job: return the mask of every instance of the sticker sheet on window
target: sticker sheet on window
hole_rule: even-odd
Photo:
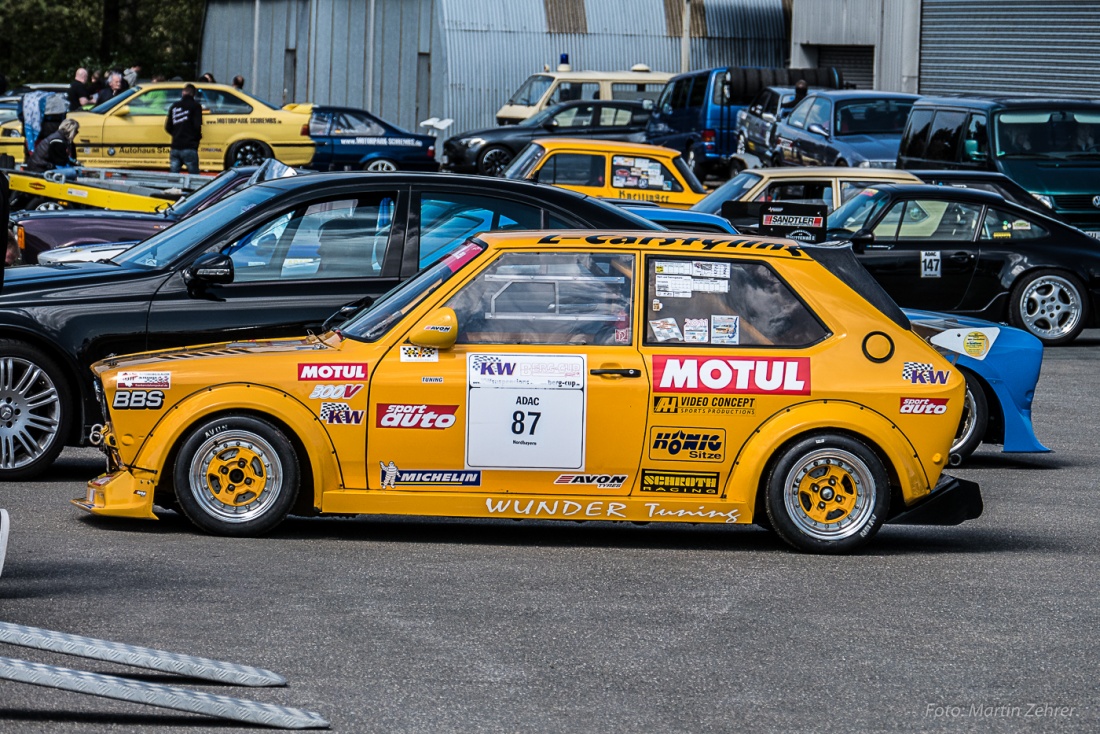
[[[661,319],[651,320],[649,323],[654,334],[654,338],[659,342],[674,341],[683,341],[683,336],[675,318],[665,318]]]
[[[684,341],[691,343],[707,343],[709,339],[708,318],[685,318],[683,327]]]
[[[561,354],[469,354],[467,361],[467,409],[466,464],[468,468],[491,469],[583,469],[585,458],[586,424],[586,356]]]
[[[691,276],[669,275],[656,275],[656,295],[659,297],[682,298],[690,298],[694,289],[694,280]]]
[[[710,340],[712,344],[719,345],[738,345],[740,341],[740,329],[739,316],[733,315],[711,315],[711,327]]]

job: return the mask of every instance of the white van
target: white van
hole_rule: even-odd
[[[652,71],[643,64],[634,65],[630,71],[603,72],[597,71],[572,71],[568,64],[561,64],[556,72],[544,72],[530,76],[495,115],[499,125],[516,124],[545,108],[564,102],[576,100],[656,100],[666,83],[674,74]]]

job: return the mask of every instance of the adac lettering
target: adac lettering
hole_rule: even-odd
[[[594,485],[600,488],[620,488],[626,481],[629,475],[610,475],[580,474],[562,474],[555,480],[554,484],[559,485],[563,484],[576,485]]]
[[[725,432],[721,429],[691,429],[683,430],[672,428],[657,427],[652,429],[651,436],[650,457],[659,460],[673,460],[724,461],[723,449],[725,440]]]
[[[455,424],[458,405],[396,404],[389,404],[379,403],[376,410],[376,423],[377,427],[401,428],[446,429]]]
[[[948,399],[944,398],[912,398],[902,397],[900,400],[900,413],[905,414],[939,415],[944,414],[947,410]]]
[[[661,392],[688,393],[721,393],[803,395],[810,395],[810,358],[716,358],[708,356],[673,357],[656,354],[653,358],[655,389]]]
[[[298,364],[298,381],[345,380],[367,380],[367,363],[316,363],[314,364]]]

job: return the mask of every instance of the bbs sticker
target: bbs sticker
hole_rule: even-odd
[[[165,393],[161,390],[129,390],[116,392],[111,408],[120,410],[131,409],[146,409],[159,410],[163,405]]]

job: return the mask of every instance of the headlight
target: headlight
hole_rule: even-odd
[[[469,138],[462,141],[468,148],[481,146],[486,142],[485,139],[478,137],[472,137],[474,138]]]
[[[1052,199],[1049,195],[1033,193],[1032,191],[1032,196],[1044,205],[1049,208],[1053,209],[1053,203]]]
[[[859,163],[857,167],[865,168],[892,169],[896,167],[896,161],[892,160],[866,160]]]

